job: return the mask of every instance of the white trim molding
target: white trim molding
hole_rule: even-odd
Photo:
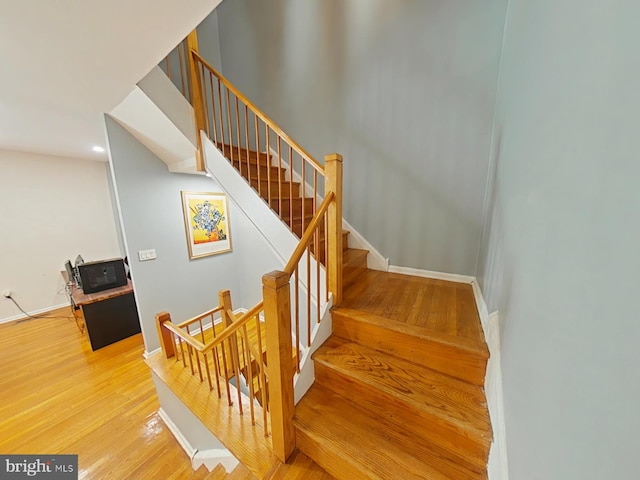
[[[0,324],[6,323],[18,320],[30,320],[29,316],[36,316],[56,310],[64,308],[70,308],[69,303],[60,304],[28,312],[28,316],[23,313],[9,317],[4,318],[0,320]]]
[[[493,440],[490,451],[488,465],[488,480],[508,480],[509,475],[508,468],[505,418],[503,388],[501,367],[500,338],[498,315],[497,311],[489,315],[487,343],[491,354],[488,362],[485,380],[485,393],[489,410],[493,432]]]
[[[174,436],[180,445],[191,460],[193,470],[197,471],[203,464],[210,473],[218,464],[222,465],[228,473],[235,469],[239,462],[228,449],[212,449],[199,451],[193,447],[178,427],[171,419],[162,406],[158,411],[159,416]]]
[[[387,269],[391,273],[395,273],[435,279],[470,284],[476,282],[475,277],[471,276],[432,271],[392,265]]]
[[[189,458],[193,460],[194,457],[197,452],[197,449],[193,447],[177,426],[171,419],[164,409],[160,406],[158,413],[160,417],[171,432],[174,436]]]
[[[479,316],[490,355],[486,369],[484,389],[493,433],[493,441],[490,448],[488,467],[488,480],[508,480],[508,470],[505,417],[501,365],[501,350],[499,324],[499,315],[497,311],[490,314],[477,281],[473,279],[472,286]]]
[[[360,234],[356,229],[343,218],[342,223],[342,228],[349,231],[349,243],[350,248],[355,248],[367,250],[369,252],[367,256],[367,267],[370,269],[382,271],[389,271],[389,259],[384,257],[376,248],[367,241],[365,237]]]

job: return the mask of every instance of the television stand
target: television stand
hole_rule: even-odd
[[[74,304],[81,308],[92,349],[96,350],[141,332],[139,319],[131,281],[129,280],[127,285],[86,295],[79,287],[72,291],[71,296]]]

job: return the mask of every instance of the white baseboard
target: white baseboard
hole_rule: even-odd
[[[473,290],[474,296],[482,327],[485,339],[488,343],[489,331],[489,320],[490,316],[478,282],[474,279],[471,283]]]
[[[227,473],[232,472],[240,462],[233,456],[229,450],[225,449],[211,449],[209,450],[197,451],[192,459],[192,466],[195,471],[204,465],[210,473],[218,464],[221,464],[225,469]]]
[[[145,351],[143,354],[143,358],[146,359],[147,359],[156,354],[162,350],[161,347],[159,347],[151,351]]]
[[[389,273],[394,273],[417,276],[427,278],[449,281],[471,284],[476,281],[475,277],[471,276],[455,274],[425,270],[391,265],[388,269]]]
[[[70,308],[69,303],[65,303],[27,312],[28,315],[35,316],[50,312],[54,310],[65,308]],[[16,320],[25,319],[29,318],[25,314],[21,313],[10,317],[6,317],[0,320],[0,324],[11,322]]]
[[[192,462],[192,467],[194,471],[205,465],[210,473],[218,464],[222,464],[226,471],[231,472],[237,466],[239,462],[228,449],[212,449],[199,451],[193,447],[167,413],[161,408],[157,411],[160,417],[171,432]]]
[[[349,231],[349,237],[350,247],[361,249],[368,250],[367,261],[367,267],[370,269],[382,271],[389,271],[389,259],[384,257],[376,248],[367,241],[365,237],[361,235],[358,231],[343,218],[342,225],[344,229]]]
[[[500,338],[498,316],[498,312],[493,312],[489,317],[489,333],[487,340],[490,353],[485,380],[485,393],[489,410],[493,432],[493,440],[490,451],[488,466],[488,480],[508,480],[509,475],[508,470],[506,435],[503,388],[501,367]]]
[[[161,408],[157,411],[160,417],[189,457],[192,461],[197,451],[190,443],[182,433],[175,423],[171,419],[165,411]]]

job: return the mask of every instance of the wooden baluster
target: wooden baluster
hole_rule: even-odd
[[[317,316],[316,319],[316,323],[320,323],[320,313],[321,309],[320,306],[321,302],[320,291],[320,227],[321,223],[316,229],[314,235],[314,245],[315,255],[316,277],[316,312]]]
[[[314,169],[313,174],[313,192],[312,209],[313,215],[315,215],[317,206],[317,170]]]
[[[241,169],[241,140],[240,127],[239,106],[239,102],[238,97],[234,95],[235,97],[235,111],[236,125],[237,147],[236,145],[237,151],[237,156],[239,161],[240,171]]]
[[[328,216],[325,212],[324,219],[324,241],[325,239],[323,258],[323,263],[325,266],[325,301],[328,302],[329,300],[329,282],[327,273],[328,265],[327,266],[329,249],[328,246]]]
[[[266,139],[267,163],[267,196],[269,207],[273,208],[271,202],[272,198],[271,189],[271,180],[270,159],[271,154],[270,147],[270,143],[269,126],[265,121]]]
[[[222,100],[223,100],[221,87],[221,83],[218,78],[217,82],[218,88],[219,111],[220,119],[221,137],[220,141],[222,145],[217,147],[222,148],[223,156],[227,157],[226,154],[225,133],[223,118]]]
[[[300,330],[299,326],[300,322],[299,287],[298,266],[297,264],[294,273],[294,289],[295,295],[294,299],[295,323],[296,345],[296,372],[299,373],[300,371]]]
[[[206,369],[207,378],[209,386],[210,391],[214,390],[213,389],[213,388],[210,371],[208,358],[206,353],[203,354],[203,355],[205,367]]]
[[[216,388],[218,396],[218,398],[221,398],[220,379],[220,369],[218,353],[217,347],[214,347],[212,351],[212,356],[214,365],[216,384]]]
[[[197,140],[196,165],[197,171],[202,172],[206,171],[203,152],[202,139],[200,133],[201,130],[205,130],[205,120],[204,113],[205,109],[202,96],[202,85],[195,58],[191,52],[198,52],[198,40],[196,30],[194,30],[187,36],[187,44],[189,51],[190,76],[192,84],[190,85],[191,97],[195,115]]]
[[[251,185],[250,159],[250,155],[248,131],[248,108],[246,104],[244,105],[245,115],[245,144],[247,159],[247,170],[248,180]],[[259,156],[258,154],[257,163],[259,169]]]
[[[220,346],[222,355],[224,373],[226,389],[227,397],[229,406],[233,405],[231,398],[230,390],[229,385],[228,364],[226,358],[224,340]]]
[[[170,58],[170,54],[165,58],[167,73],[168,78],[171,79],[171,69]]]
[[[311,246],[307,245],[306,250],[306,255],[307,287],[307,300],[306,298],[307,313],[306,317],[307,323],[307,347],[311,347],[311,329],[310,325],[311,305],[311,272],[310,274],[311,266],[311,254],[310,247]]]
[[[195,360],[197,364],[197,368],[200,380],[202,382],[204,378],[203,377],[201,365],[200,358],[198,350],[194,348]]]
[[[268,409],[267,400],[267,389],[265,367],[262,338],[261,323],[259,314],[256,314],[255,318],[256,322],[256,326],[258,346],[258,351],[261,357],[257,360],[260,367],[260,380],[259,378],[263,411],[263,425],[265,437],[268,436],[267,413]]]
[[[269,409],[271,417],[273,452],[280,461],[285,463],[295,448],[295,433],[293,424],[294,406],[294,399],[293,378],[294,370],[292,356],[291,321],[289,277],[286,273],[275,271],[263,276],[263,295],[267,340],[267,363],[269,367]]]
[[[172,332],[163,327],[163,323],[171,322],[171,317],[169,313],[165,311],[158,313],[155,317],[157,330],[163,354],[164,354],[167,359],[176,355],[175,348],[175,341]]]
[[[258,192],[261,197],[262,195],[261,187],[260,156],[260,149],[259,132],[258,117],[254,112],[254,121],[256,141],[257,170]]]
[[[183,366],[183,368],[186,368],[186,361],[185,357],[183,341],[182,341],[181,337],[178,337],[178,339],[180,350],[180,355],[182,360]]]
[[[192,352],[192,348],[191,344],[187,343],[187,349],[189,356],[189,364],[192,376],[193,375],[195,374],[195,370],[193,365]]]
[[[225,88],[226,93],[227,107],[227,120],[229,143],[231,162],[233,166],[234,160],[234,155],[232,142],[233,134],[232,129],[231,114],[230,97],[230,93],[228,89],[229,88]],[[239,164],[240,166],[240,161]]]
[[[238,397],[238,406],[240,414],[243,414],[243,409],[240,386],[240,371],[239,362],[238,341],[237,336],[234,332],[229,338],[229,350],[236,380],[236,386]],[[229,290],[221,290],[219,293],[219,303],[223,308],[222,314],[226,326],[228,327],[232,325],[233,319],[229,316],[228,311],[233,311],[231,298],[231,294]]]
[[[245,359],[246,371],[247,378],[250,394],[250,413],[251,421],[252,425],[256,425],[255,424],[254,400],[255,396],[253,378],[253,370],[251,357],[251,353],[247,331],[246,324],[242,326],[242,334],[244,342],[243,344],[248,358],[248,363]]]
[[[293,150],[291,146],[289,148],[289,200],[290,214],[289,219],[293,229],[294,218],[293,213],[293,171],[294,173],[293,166]]]
[[[328,277],[329,289],[333,296],[333,307],[340,305],[342,297],[342,279],[343,261],[342,238],[342,195],[343,159],[341,155],[337,154],[325,155],[325,196],[330,192],[334,192],[335,198],[330,204],[327,211],[327,220],[328,228],[325,234],[329,237],[329,250],[326,265],[326,273]]]
[[[305,225],[306,193],[306,186],[305,167],[306,161],[304,157],[301,157],[301,182],[303,191],[302,198],[302,232],[306,231],[305,230]]]
[[[283,219],[282,202],[282,179],[281,172],[282,168],[281,149],[281,139],[279,135],[277,137],[277,144],[278,166],[278,213],[280,218]],[[292,222],[290,220],[290,229],[293,230],[292,226]]]
[[[182,44],[183,43],[179,44],[177,48],[179,57],[180,72],[181,82],[181,90],[184,96],[186,97],[185,86],[185,68],[182,48]]]
[[[217,124],[216,113],[216,109],[215,105],[216,103],[215,99],[214,78],[212,72],[209,72],[209,84],[211,88],[211,115],[213,126],[213,141],[217,148],[218,144],[218,135],[217,131],[218,129]]]
[[[208,138],[212,138],[210,126],[210,121],[208,111],[209,102],[207,85],[204,65],[198,64],[199,68],[197,73],[201,76],[200,78],[201,84],[203,87],[203,105],[205,120],[206,130]]]

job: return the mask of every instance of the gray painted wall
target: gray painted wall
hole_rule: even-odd
[[[507,0],[445,2],[440,0],[409,1],[361,0],[226,0],[217,8],[222,72],[320,162],[327,153],[338,151],[345,157],[345,218],[395,265],[465,274],[475,274],[480,237],[501,38]]]
[[[639,3],[630,1],[604,2],[511,0],[498,99],[492,191],[478,274],[490,310],[500,309],[503,338],[502,359],[510,472],[513,480],[638,479],[637,457],[640,386],[640,305],[637,300],[640,234],[638,220],[640,164],[638,160],[640,113],[638,42]]]
[[[105,119],[112,163],[127,251],[129,255],[135,292],[147,352],[159,347],[155,323],[155,314],[166,309],[177,321],[189,318],[218,304],[218,290],[231,289],[234,308],[250,308],[260,299],[262,274],[282,266],[253,225],[233,202],[229,202],[231,231],[233,252],[189,260],[182,210],[181,191],[222,191],[217,184],[205,176],[170,173],[166,165],[111,118],[106,115]],[[156,248],[157,260],[138,262],[137,251],[151,248]]]

